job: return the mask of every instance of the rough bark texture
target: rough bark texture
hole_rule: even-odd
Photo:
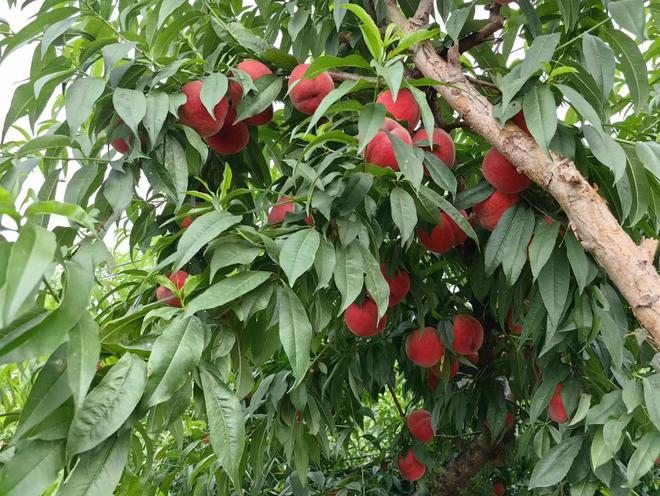
[[[556,154],[549,158],[532,138],[511,123],[502,128],[492,115],[492,104],[468,82],[459,64],[451,62],[458,59],[458,50],[449,50],[447,62],[433,48],[430,43],[426,42],[419,45],[414,52],[414,62],[423,75],[452,86],[438,86],[436,90],[473,130],[487,140],[512,162],[519,170],[552,195],[568,216],[571,228],[582,245],[603,268],[629,304],[638,321],[651,333],[656,344],[660,344],[660,278],[653,263],[653,258],[648,245],[637,246],[621,227],[603,199],[579,172],[573,162]],[[420,9],[410,21],[403,16],[394,0],[387,0],[389,21],[396,23],[406,32],[412,32],[427,22],[429,10],[424,17]]]

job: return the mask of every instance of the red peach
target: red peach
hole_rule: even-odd
[[[454,333],[453,342],[454,350],[457,354],[469,356],[475,354],[482,346],[484,338],[484,333],[480,322],[473,317],[459,314],[455,316],[453,326]]]
[[[165,286],[160,285],[156,291],[156,297],[157,301],[161,301],[170,306],[180,308],[181,306],[181,302],[179,298],[173,294],[171,290]],[[178,290],[182,289],[189,274],[181,270],[168,276],[170,280]]]
[[[334,82],[328,72],[322,72],[314,78],[305,79],[294,85],[298,81],[302,78],[310,64],[300,64],[294,68],[289,79],[289,93],[293,106],[302,113],[308,115],[312,115],[316,110],[322,101],[334,88]]]
[[[435,391],[437,387],[440,376],[440,372],[437,367],[432,367],[429,371],[428,379],[428,383],[430,388]],[[449,380],[453,379],[457,374],[459,370],[459,362],[455,360],[451,362],[449,370]],[[445,361],[443,366],[446,366],[447,360]]]
[[[509,330],[512,334],[514,334],[518,335],[522,334],[523,328],[523,326],[519,323],[513,323],[513,318],[512,309],[510,308],[507,314],[506,319],[506,323]]]
[[[228,100],[224,97],[218,102],[214,108],[214,116],[211,115],[201,101],[200,95],[203,84],[201,80],[197,80],[186,83],[182,88],[182,92],[187,96],[186,102],[178,108],[179,118],[179,122],[192,128],[196,131],[203,137],[207,137],[215,134],[222,129],[228,109]]]
[[[230,107],[227,114],[224,125],[220,131],[214,135],[204,138],[208,145],[216,152],[223,155],[230,155],[238,153],[246,147],[249,141],[249,131],[247,125],[241,122],[235,123],[236,112],[234,108]]]
[[[392,143],[390,139],[390,135],[395,136],[411,146],[412,140],[407,130],[402,126],[392,119],[386,118],[381,129],[368,144],[366,148],[365,154],[367,162],[371,163],[383,168],[388,167],[395,170],[399,170],[398,164]]]
[[[505,211],[514,205],[519,202],[520,198],[518,194],[509,194],[498,191],[496,191],[487,198],[474,206],[473,210],[477,217],[481,226],[486,230],[493,231]]]
[[[272,71],[264,64],[255,60],[250,59],[240,62],[237,66],[238,69],[248,74],[253,81],[267,75],[273,75]],[[273,112],[272,105],[263,111],[241,122],[249,126],[257,126],[266,124],[272,120]],[[229,88],[230,99],[233,106],[237,107],[243,93],[243,89],[239,83],[235,81],[230,81]]]
[[[277,201],[272,207],[268,215],[268,224],[276,224],[280,223],[284,221],[288,213],[293,213],[296,207],[296,204],[290,196],[281,196]]]
[[[409,449],[405,457],[399,455],[398,462],[398,468],[402,477],[407,480],[413,482],[422,478],[426,471],[425,465],[419,462],[414,455],[412,449]]]
[[[506,492],[505,485],[501,482],[496,482],[493,487],[493,496],[504,496]],[[499,3],[503,0],[499,0],[498,3]]]
[[[361,306],[355,302],[348,307],[344,314],[344,320],[346,325],[351,332],[360,337],[371,337],[376,335],[383,331],[387,322],[387,317],[385,314],[378,322],[378,315],[377,306],[373,300],[366,298]]]
[[[482,172],[485,179],[499,191],[506,193],[517,193],[525,189],[531,185],[531,180],[525,175],[517,171],[514,165],[509,161],[495,148],[491,148],[485,155],[482,165]]]
[[[528,134],[531,134],[527,126],[523,111],[520,111],[510,119],[515,124],[523,131]],[[508,0],[510,1],[506,3],[508,3],[513,0]],[[502,1],[504,0],[500,0],[498,1]]]
[[[436,127],[433,131],[433,144],[432,153],[438,157],[445,165],[451,169],[455,164],[455,148],[454,143],[450,135],[444,130]],[[414,144],[417,144],[421,142],[429,142],[427,133],[425,129],[421,129],[416,132],[412,139]],[[425,145],[424,148],[429,149],[429,145]]]
[[[421,114],[419,106],[410,90],[406,89],[402,89],[398,92],[396,100],[393,100],[390,90],[383,91],[377,98],[377,103],[383,104],[387,112],[393,116],[397,120],[405,123],[409,131],[414,130],[419,123]]]
[[[568,419],[568,417],[561,396],[561,390],[563,386],[561,383],[556,386],[555,391],[549,403],[548,408],[548,414],[551,419],[556,422],[561,423],[565,423]]]
[[[181,221],[181,225],[182,229],[186,229],[191,225],[193,221],[193,217],[191,216],[187,216]]]
[[[431,419],[431,415],[428,411],[420,409],[411,412],[407,419],[406,424],[413,438],[423,443],[431,441],[434,436]]]
[[[390,289],[389,306],[391,307],[396,305],[404,299],[410,290],[410,279],[408,273],[401,269],[397,270],[390,275],[387,273],[385,264],[381,264],[381,271]]]
[[[433,366],[438,363],[444,354],[445,348],[436,331],[433,327],[427,327],[423,329],[418,329],[409,334],[406,340],[405,345],[406,354],[412,362],[420,366],[428,368]]]

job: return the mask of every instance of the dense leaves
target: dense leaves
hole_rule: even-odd
[[[427,494],[460,464],[467,445],[490,442],[474,478],[459,477],[463,494],[490,494],[506,485],[506,494],[656,494],[660,487],[655,463],[660,455],[660,356],[553,200],[541,186],[524,184],[504,156],[493,176],[480,167],[490,146],[433,91],[438,82],[421,78],[413,63],[415,47],[427,39],[438,52],[457,59],[504,124],[511,120],[550,155],[571,158],[634,241],[657,237],[660,224],[660,147],[658,143],[658,7],[642,1],[436,2],[438,15],[409,35],[388,22],[386,0],[143,1],[64,0],[20,3],[39,12],[22,28],[0,21],[2,60],[29,44],[34,47],[29,78],[17,87],[4,120],[0,160],[0,427],[0,494],[145,494],[378,494]],[[413,438],[404,417],[423,408],[434,438],[425,444]],[[421,479],[396,470],[398,457],[409,450]],[[402,13],[412,17],[420,1],[400,0]],[[454,42],[467,52],[456,58]]]

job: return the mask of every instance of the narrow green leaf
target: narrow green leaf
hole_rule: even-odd
[[[366,103],[360,113],[358,124],[358,133],[359,141],[358,154],[361,154],[362,152],[382,127],[385,119],[386,113],[385,107],[381,104],[375,103]]]
[[[176,318],[169,323],[154,343],[148,363],[150,373],[145,390],[143,403],[146,408],[150,408],[171,398],[190,378],[191,371],[198,365],[204,346],[204,330],[199,319],[194,316]]]
[[[96,373],[96,368],[100,353],[101,348],[98,334],[99,328],[95,321],[86,313],[85,313],[77,324],[69,330],[68,359],[68,380],[73,397],[75,406],[80,408]]]
[[[471,238],[478,244],[479,240],[477,235],[468,220],[458,211],[456,207],[443,197],[423,184],[419,189],[420,195],[428,199],[445,213]]]
[[[615,56],[613,50],[601,39],[588,33],[584,33],[582,39],[582,48],[585,66],[596,82],[601,90],[603,98],[606,100],[613,87],[616,64]]]
[[[647,409],[649,418],[658,430],[660,430],[660,373],[656,373],[643,379],[642,384],[643,382],[644,399]]]
[[[253,116],[263,111],[270,106],[279,94],[283,84],[282,79],[274,75],[268,75],[258,78],[254,83],[258,91],[244,95],[237,108],[237,114],[234,122],[239,122],[245,119]]]
[[[143,122],[144,126],[148,133],[150,142],[152,146],[156,143],[159,134],[166,120],[169,109],[169,99],[166,93],[158,91],[152,91],[146,95],[146,110]],[[189,129],[186,125],[183,130]]]
[[[84,77],[74,81],[70,87],[65,91],[65,109],[66,117],[71,133],[75,134],[82,123],[86,121],[93,111],[95,103],[102,94],[105,88],[105,81],[101,79]]]
[[[544,305],[548,313],[548,318],[556,327],[559,323],[562,313],[568,297],[570,285],[570,279],[569,266],[562,250],[556,249],[541,270],[539,274],[538,281],[539,288]]]
[[[373,18],[361,7],[355,4],[346,4],[341,6],[341,7],[349,10],[359,18],[362,22],[360,28],[362,32],[364,40],[372,56],[378,61],[382,60],[384,49],[383,43],[380,36],[380,32]]]
[[[377,305],[378,313],[378,320],[380,320],[387,311],[389,304],[390,291],[389,286],[382,273],[380,264],[369,250],[362,246],[362,253],[365,269],[365,285],[370,296]]]
[[[363,275],[364,271],[361,250],[356,240],[345,247],[337,247],[335,251],[336,257],[336,261],[333,273],[335,284],[342,296],[342,301],[339,312],[343,312],[350,304],[354,302],[362,290],[363,284]]]
[[[0,494],[7,496],[40,496],[57,478],[60,471],[64,466],[64,442],[60,440],[56,441],[30,440],[22,446],[3,468],[0,478]]]
[[[646,432],[636,444],[636,450],[630,458],[627,468],[627,477],[630,487],[635,487],[641,478],[651,470],[660,454],[660,433],[656,432]]]
[[[175,199],[177,209],[181,207],[185,198],[186,192],[188,188],[188,176],[189,174],[187,157],[183,148],[177,139],[170,137],[165,143],[163,157],[163,165],[169,174],[171,182],[174,187]]]
[[[131,353],[126,353],[120,359],[110,370],[96,387],[90,391],[86,397],[82,407],[75,414],[68,434],[67,445],[67,456],[70,457],[95,447],[119,429],[133,411],[138,404],[144,390],[147,378],[147,366],[145,362]]]
[[[162,0],[158,14],[157,27],[160,29],[167,18],[171,14],[186,1],[184,0]],[[210,112],[212,116],[214,112]]]
[[[395,187],[390,194],[390,204],[393,221],[400,231],[402,239],[401,241],[403,245],[409,240],[413,233],[417,222],[417,215],[415,203],[413,199],[403,188]]]
[[[403,174],[411,183],[416,191],[420,187],[423,177],[423,150],[414,148],[410,145],[391,133],[387,133],[390,140],[400,169]]]
[[[446,22],[446,27],[447,33],[454,42],[458,42],[462,30],[468,18],[473,10],[472,6],[453,10],[450,16]]]
[[[569,86],[559,84],[555,86],[560,89],[564,96],[581,116],[585,120],[589,121],[592,125],[598,129],[602,129],[602,123],[598,114],[587,100],[577,91]]]
[[[535,85],[525,95],[523,101],[523,108],[525,120],[531,134],[547,154],[549,151],[549,145],[557,130],[557,120],[555,102],[552,92],[547,86]]]
[[[200,100],[208,112],[211,116],[215,116],[215,107],[225,95],[227,92],[229,82],[226,76],[221,73],[214,73],[204,77],[202,88],[200,92]]]
[[[616,23],[623,28],[635,34],[640,42],[644,39],[645,16],[643,0],[620,0],[618,1],[612,1],[607,3],[607,9]]]
[[[588,281],[589,273],[589,264],[588,257],[582,246],[570,231],[565,238],[565,242],[567,250],[567,256],[576,279],[580,293],[582,293]]]
[[[550,487],[562,481],[568,472],[574,460],[581,448],[583,440],[582,436],[573,436],[563,441],[552,449],[537,463],[532,472],[529,483],[529,488]]]
[[[324,238],[323,237],[317,251],[314,263],[314,268],[318,278],[317,289],[327,288],[332,278],[336,262],[336,258],[334,246],[331,242]]]
[[[310,361],[311,342],[313,333],[311,325],[302,303],[293,291],[287,287],[278,288],[279,337],[283,348],[289,360],[295,379],[294,388],[302,382],[306,374]]]
[[[543,64],[550,61],[559,42],[561,36],[559,32],[546,35],[541,35],[536,37],[525,54],[525,58],[521,66],[521,70],[520,77],[525,81],[537,71],[541,69]]]
[[[614,183],[618,182],[625,174],[626,166],[626,155],[622,148],[610,135],[603,131],[588,125],[584,125],[582,129],[585,137],[594,156],[611,170],[614,175]]]
[[[602,31],[602,35],[608,42],[616,54],[619,60],[619,67],[624,76],[637,112],[643,112],[647,109],[649,94],[649,85],[646,64],[637,43],[624,33],[620,31]]]
[[[357,86],[358,82],[356,81],[343,81],[339,86],[328,93],[323,99],[313,115],[307,128],[306,132],[309,133],[311,129],[324,115],[331,105],[338,101],[344,96],[352,91]]]
[[[312,267],[320,242],[320,234],[314,229],[304,229],[294,233],[285,240],[281,248],[279,262],[280,266],[287,276],[291,288],[298,278]]]
[[[210,264],[210,269],[209,280],[212,282],[218,270],[234,265],[243,265],[252,263],[262,251],[259,247],[245,240],[238,238],[230,238],[222,237],[214,244],[213,251],[213,255]]]
[[[240,221],[242,217],[230,214],[229,212],[222,212],[214,210],[199,217],[186,229],[179,241],[177,247],[175,263],[175,270],[179,270],[184,265],[204,246],[221,234],[223,232]]]
[[[200,372],[210,433],[210,442],[221,466],[231,479],[235,487],[240,487],[240,466],[244,450],[246,437],[244,415],[242,407],[238,399],[225,383],[218,381],[215,377],[202,368]]]
[[[199,296],[188,302],[185,309],[188,316],[199,311],[219,307],[236,299],[261,285],[271,276],[271,272],[257,271],[246,271],[227,278],[211,286]]]
[[[541,270],[550,257],[554,249],[560,226],[558,222],[554,222],[550,224],[539,221],[536,226],[529,248],[529,257],[532,274],[535,280],[537,278]]]
[[[146,99],[143,91],[121,88],[116,88],[113,93],[113,105],[119,116],[132,131],[137,138],[139,136],[138,126],[146,114]]]

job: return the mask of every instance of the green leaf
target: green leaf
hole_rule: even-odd
[[[423,126],[428,136],[433,136],[435,125],[435,118],[433,112],[430,107],[426,97],[426,93],[412,86],[409,86],[409,90],[413,96],[420,109],[421,117]],[[426,151],[424,155],[426,155]]]
[[[16,158],[26,156],[38,151],[44,151],[66,147],[75,146],[71,141],[69,137],[61,135],[46,135],[42,136],[39,136],[31,140],[20,148],[16,153]]]
[[[420,149],[416,149],[393,134],[389,133],[387,135],[393,147],[397,162],[402,173],[411,183],[416,191],[419,189],[423,178],[423,151]]]
[[[68,359],[68,378],[70,389],[73,394],[74,403],[77,408],[81,408],[85,396],[89,388],[96,373],[96,368],[100,353],[101,348],[98,334],[99,328],[96,322],[86,312],[77,324],[69,330]]]
[[[599,428],[596,432],[593,438],[590,451],[592,467],[595,469],[611,460],[615,453],[611,451],[605,442],[603,435],[603,429]]]
[[[143,120],[143,124],[148,134],[150,142],[153,146],[156,142],[159,134],[166,120],[169,109],[169,98],[166,93],[158,91],[150,91],[146,97],[146,112]],[[184,130],[190,129],[186,126]]]
[[[565,97],[582,117],[585,120],[589,121],[595,127],[602,130],[602,123],[600,118],[589,102],[576,90],[568,86],[559,84],[555,86],[560,89]]]
[[[113,169],[110,173],[105,181],[102,192],[104,197],[113,209],[116,216],[120,215],[128,206],[133,198],[133,189],[134,183],[132,173],[129,171],[123,172],[119,170]]]
[[[566,33],[571,32],[574,28],[577,21],[579,17],[580,5],[579,0],[559,0],[558,4],[562,17],[564,21],[564,29]],[[588,496],[593,496],[593,491],[592,493]]]
[[[382,127],[385,119],[386,113],[385,107],[381,104],[375,103],[366,103],[360,113],[358,124],[358,129],[359,145],[357,153],[361,154],[362,152]]]
[[[646,432],[636,444],[636,450],[630,458],[627,468],[627,477],[630,487],[635,487],[641,478],[651,470],[660,454],[660,433],[656,432]]]
[[[471,6],[469,7],[457,9],[452,11],[451,16],[447,19],[446,24],[446,30],[448,34],[456,44],[460,37],[461,32],[465,24],[473,9]]]
[[[61,496],[85,496],[89,495],[100,496],[111,496],[115,493],[115,489],[120,480],[127,461],[131,442],[131,431],[127,430],[119,435],[111,437],[92,450],[82,455],[57,494]]]
[[[573,436],[563,441],[546,453],[540,461],[535,466],[532,472],[529,483],[529,488],[548,487],[554,486],[564,479],[581,448],[583,440],[582,436]]]
[[[240,487],[240,467],[246,440],[244,414],[241,404],[238,399],[225,383],[219,381],[205,369],[201,369],[200,372],[210,433],[210,441],[219,463],[224,470],[229,476],[235,487]]]
[[[339,312],[343,312],[350,304],[354,302],[362,290],[363,284],[363,275],[364,271],[361,251],[356,240],[345,247],[338,247],[335,249],[336,261],[333,273],[335,284],[342,296],[342,300]]]
[[[54,234],[32,222],[28,222],[21,230],[18,238],[12,247],[7,265],[6,282],[0,293],[3,297],[3,320],[6,325],[14,320],[23,304],[38,286],[46,270],[51,263],[57,246]]]
[[[190,378],[191,371],[198,365],[204,346],[204,330],[200,321],[197,317],[180,317],[171,321],[156,340],[153,345],[148,364],[150,372],[145,391],[143,403],[146,408],[150,408],[171,398]]]
[[[626,156],[624,151],[620,145],[608,134],[603,131],[588,125],[584,125],[582,129],[590,148],[596,159],[607,166],[611,170],[614,175],[614,183],[618,182],[625,174],[626,166]]]
[[[36,202],[32,204],[25,210],[24,215],[29,218],[34,216],[51,215],[57,215],[65,217],[92,230],[94,229],[94,220],[83,208],[78,205],[69,203],[65,203],[53,200]]]
[[[227,278],[211,286],[200,295],[195,298],[188,303],[185,308],[187,316],[199,311],[219,307],[236,299],[261,285],[271,276],[271,272],[257,271],[246,271]]]
[[[387,311],[389,304],[390,291],[389,286],[381,271],[380,264],[373,255],[367,248],[362,247],[362,253],[365,269],[365,283],[368,293],[377,305],[378,313],[378,320],[380,320]]]
[[[218,270],[234,265],[244,265],[252,263],[257,257],[261,253],[261,249],[248,241],[239,238],[233,239],[227,239],[223,236],[214,246],[213,255],[210,264],[210,269],[209,280],[212,282]]]
[[[109,437],[121,427],[138,404],[144,390],[147,378],[147,368],[146,363],[136,356],[130,353],[125,353],[103,378],[99,384],[88,393],[82,406],[75,414],[69,430],[67,442],[67,456],[70,457],[93,448]]]
[[[624,32],[613,30],[615,31],[602,31],[602,36],[607,40],[619,59],[619,68],[623,74],[637,112],[642,112],[646,111],[649,95],[649,86],[646,65],[643,57],[636,42],[629,37]]]
[[[181,207],[185,198],[186,192],[188,188],[188,163],[185,152],[178,140],[174,138],[166,139],[164,149],[163,160],[163,164],[170,176],[176,195],[173,199],[176,203],[177,209]]]
[[[538,222],[535,229],[529,248],[529,257],[532,274],[535,280],[537,278],[541,270],[547,262],[553,252],[560,226],[558,222],[554,222],[550,224],[543,222]]]
[[[644,39],[645,15],[644,8],[644,4],[643,0],[621,0],[619,1],[612,1],[607,3],[607,9],[616,23],[623,28],[635,34],[640,42]]]
[[[162,0],[158,13],[157,28],[160,29],[167,18],[171,14],[186,1],[184,0]],[[213,115],[212,111],[209,112]]]
[[[530,132],[534,138],[542,148],[547,155],[550,143],[557,130],[557,123],[556,110],[554,98],[551,90],[546,86],[534,85],[525,95],[523,101],[523,108],[525,120]]]
[[[660,430],[660,373],[656,373],[647,377],[642,380],[643,386],[644,396],[649,418],[658,430]]]
[[[376,65],[377,72],[384,80],[390,91],[392,96],[392,100],[396,101],[403,80],[404,72],[404,65],[399,61],[386,66]]]
[[[215,107],[225,95],[227,92],[229,82],[226,76],[221,73],[214,73],[204,77],[202,88],[200,92],[200,100],[210,115],[215,117]]]
[[[570,496],[593,496],[598,489],[597,485],[591,482],[587,481],[582,481],[575,484],[571,484],[570,491]]]
[[[363,69],[372,70],[371,65],[361,56],[357,54],[353,54],[345,57],[339,57],[327,55],[323,55],[313,60],[307,69],[303,77],[306,78],[312,78],[317,76],[322,72],[335,68],[342,67],[354,67]]]
[[[328,108],[344,96],[352,91],[357,85],[359,81],[343,81],[339,86],[328,93],[323,99],[315,111],[311,119],[307,128],[306,133],[309,133],[311,129],[324,115]]]
[[[270,106],[279,94],[282,87],[282,79],[274,75],[268,75],[258,78],[254,83],[258,92],[252,92],[244,96],[237,108],[237,114],[234,122],[239,122],[245,119],[253,116],[263,111]]]
[[[333,276],[336,260],[335,250],[333,244],[324,238],[322,238],[315,257],[314,266],[318,281],[316,289],[327,288]]]
[[[613,50],[601,39],[588,33],[584,33],[582,40],[582,49],[584,57],[584,62],[587,70],[591,74],[601,90],[603,98],[606,100],[612,90],[616,65],[615,56]]]
[[[46,419],[59,407],[72,396],[69,385],[67,373],[66,347],[61,345],[49,358],[39,373],[22,410],[18,426],[15,433],[15,439],[19,438]]]
[[[573,417],[568,425],[571,426],[576,425],[583,420],[586,416],[588,412],[590,406],[591,400],[591,394],[581,393],[579,402]]]
[[[588,282],[589,274],[589,262],[588,257],[582,246],[570,231],[565,238],[565,242],[567,250],[567,256],[576,279],[580,293],[582,293]]]
[[[538,277],[538,283],[541,296],[545,307],[548,313],[548,319],[557,327],[569,294],[570,282],[570,276],[568,264],[566,258],[561,250],[556,249],[541,270]]]
[[[526,261],[527,255],[527,246],[532,235],[535,221],[533,212],[522,206],[517,205],[507,210],[502,217],[487,242],[484,252],[484,264],[486,275],[491,275],[501,263],[505,270],[505,274],[510,285],[517,279]]]
[[[417,215],[415,203],[413,199],[403,188],[395,187],[390,194],[390,204],[393,221],[400,231],[402,239],[402,245],[405,245],[412,235],[417,222]]]
[[[229,212],[222,212],[214,210],[201,216],[194,221],[184,232],[178,243],[177,248],[175,262],[175,270],[179,270],[184,265],[204,246],[232,226],[241,221],[242,217],[230,214]]]
[[[113,105],[119,116],[124,122],[133,132],[136,137],[139,137],[138,126],[146,114],[146,98],[142,91],[120,88],[116,88],[113,93]]]
[[[373,57],[378,61],[382,60],[383,56],[384,48],[380,35],[379,29],[371,16],[361,7],[355,4],[347,4],[341,6],[341,7],[349,10],[359,18],[362,22],[360,28],[366,45]]]
[[[64,465],[64,442],[60,440],[56,441],[31,440],[20,446],[15,455],[4,465],[0,479],[0,494],[7,496],[40,496],[57,478],[60,471]]]
[[[416,29],[416,30],[403,36],[398,42],[396,48],[395,48],[389,52],[388,59],[391,59],[400,53],[415,45],[417,45],[426,40],[436,37],[439,33],[437,29]]]
[[[287,287],[278,288],[277,299],[278,297],[279,333],[280,341],[287,356],[296,380],[293,389],[303,381],[309,367],[311,343],[313,333],[311,325],[302,303],[293,291]]]
[[[436,184],[445,190],[449,192],[452,196],[456,196],[457,188],[457,182],[456,177],[448,166],[441,161],[436,155],[428,151],[425,151],[424,156],[424,163],[431,177]]]
[[[296,232],[290,236],[282,243],[279,262],[280,266],[287,276],[291,288],[298,278],[312,267],[320,242],[320,237],[319,232],[313,229],[304,229]]]
[[[448,215],[464,232],[478,244],[479,240],[474,230],[468,220],[458,211],[456,207],[443,197],[423,184],[419,191],[421,196],[425,197]]]
[[[546,35],[541,35],[536,37],[525,54],[525,58],[522,63],[520,77],[525,81],[544,66],[542,65],[550,61],[559,42],[561,36],[559,32]]]
[[[102,94],[105,88],[105,81],[97,78],[82,77],[82,78],[75,80],[65,93],[65,107],[66,117],[71,133],[75,134],[82,123],[86,121],[93,111],[95,103]]]
[[[660,182],[660,144],[653,142],[637,142],[635,145],[635,150],[638,157],[648,171],[651,172]]]

